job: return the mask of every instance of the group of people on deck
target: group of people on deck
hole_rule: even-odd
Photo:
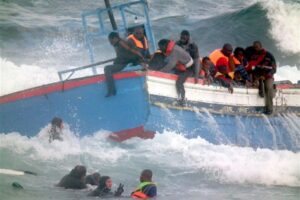
[[[116,58],[113,64],[105,67],[104,71],[106,77],[108,92],[106,96],[108,97],[116,95],[116,88],[114,83],[113,74],[122,70],[130,63],[134,65],[140,64],[146,69],[156,70],[164,72],[168,72],[177,74],[176,89],[178,96],[178,102],[181,106],[185,104],[185,94],[184,83],[188,77],[194,77],[195,83],[198,83],[198,79],[202,78],[206,84],[218,83],[225,87],[227,87],[230,93],[233,93],[233,86],[237,85],[242,86],[259,88],[259,96],[265,99],[266,105],[265,110],[265,114],[271,114],[273,111],[274,76],[276,69],[276,62],[274,56],[263,47],[260,41],[254,41],[252,45],[246,48],[236,47],[234,50],[231,44],[225,43],[221,49],[217,49],[212,52],[206,57],[200,58],[199,51],[197,44],[192,42],[189,31],[183,30],[180,35],[180,39],[176,42],[168,39],[161,39],[158,43],[159,49],[151,56],[149,52],[147,39],[144,34],[143,27],[137,27],[126,39],[122,39],[117,32],[111,32],[108,37],[111,44],[115,49],[116,53]]]
[[[98,172],[86,176],[86,167],[81,165],[77,165],[71,170],[69,174],[65,175],[59,182],[56,186],[58,187],[62,187],[66,189],[85,189],[89,187],[94,189],[88,193],[88,196],[95,196],[103,198],[120,197],[124,191],[124,185],[120,183],[117,189],[113,193],[112,188],[113,183],[111,178],[108,176],[101,176]],[[135,190],[131,193],[130,197],[134,199],[147,199],[155,197],[157,194],[157,189],[156,185],[152,181],[152,170],[146,169],[141,172],[140,179],[140,183]]]

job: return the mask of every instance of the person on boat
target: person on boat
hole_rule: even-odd
[[[166,60],[166,56],[163,54],[161,50],[157,50],[151,57],[149,62],[148,65],[148,69],[150,70],[154,70],[158,71],[167,64]]]
[[[144,31],[143,27],[139,26],[140,27],[135,27],[133,33],[131,34],[127,37],[127,41],[130,47],[137,49],[143,56],[144,58],[149,59],[150,59],[149,45],[146,37],[144,33]]]
[[[248,52],[248,56],[249,62],[247,66],[249,70],[252,70],[253,76],[254,81],[258,79],[259,96],[264,97],[265,97],[265,114],[272,114],[273,110],[273,105],[274,85],[273,87],[274,81],[274,75],[276,72],[276,61],[273,55],[265,49],[262,46],[261,42],[259,41],[254,41],[252,47],[247,48]]]
[[[221,85],[227,88],[230,93],[233,93],[233,89],[232,82],[233,82],[232,78],[229,74],[228,60],[225,58],[223,57],[219,59],[218,60],[216,64],[217,74],[216,72],[215,78],[216,82],[217,82]]]
[[[142,171],[140,177],[140,183],[135,190],[131,193],[131,197],[135,199],[145,199],[152,198],[156,196],[157,196],[157,189],[156,184],[152,182],[152,171],[148,169],[146,169]]]
[[[99,184],[100,176],[101,178],[100,173],[96,172],[95,173],[88,175],[85,177],[85,184],[96,185],[98,185]]]
[[[63,139],[62,137],[63,121],[62,119],[58,117],[54,117],[51,121],[51,126],[49,132],[48,130],[49,136],[49,143],[50,143],[55,140],[57,140],[62,141]]]
[[[186,71],[180,71],[177,69],[179,72],[179,76],[177,81],[183,88],[183,83],[186,81],[187,77],[192,76],[193,74],[195,81],[196,84],[198,81],[200,66],[200,61],[199,63],[200,58],[199,51],[198,47],[196,43],[192,42],[189,31],[185,30],[183,30],[180,35],[180,40],[176,42],[177,45],[181,47],[189,53],[193,60],[193,65],[185,70]]]
[[[106,95],[106,97],[108,97],[116,95],[116,90],[115,83],[113,78],[113,74],[122,71],[127,65],[127,64],[131,63],[134,65],[136,65],[143,61],[144,59],[143,55],[138,51],[135,49],[130,47],[126,41],[120,38],[119,34],[116,32],[111,32],[108,37],[110,43],[114,48],[116,53],[116,57],[112,65],[105,66],[104,71],[107,85],[107,89],[108,91]]]
[[[166,64],[160,70],[160,71],[165,72],[170,72],[170,71],[175,69],[176,67],[176,71],[185,71],[193,65],[193,60],[189,53],[184,50],[184,49],[177,45],[174,41],[166,39],[161,39],[158,43],[159,48],[166,57]],[[185,101],[185,91],[182,80],[177,80],[176,83],[176,87],[177,93],[179,100],[179,105],[183,105]]]
[[[219,82],[222,86],[227,87],[229,92],[233,93],[232,81],[234,77],[235,65],[240,63],[239,62],[236,58],[235,59],[232,53],[233,49],[231,44],[225,43],[222,49],[217,49],[212,52],[209,56],[210,59],[216,67],[217,72],[215,76],[216,81]]]
[[[111,191],[112,185],[112,179],[108,176],[101,176],[99,182],[98,187],[87,195],[90,196],[98,196],[102,198],[118,197],[121,196],[124,191],[123,186],[124,188],[124,185],[120,183],[116,191],[114,192]]]
[[[235,59],[239,61],[240,62],[235,62],[235,68],[234,79],[235,83],[243,85],[245,85],[248,87],[252,86],[251,85],[251,82],[250,77],[245,67],[246,67],[248,63],[245,57],[245,50],[241,47],[236,47],[233,54]]]
[[[228,43],[225,43],[222,49],[217,49],[212,52],[209,56],[210,59],[216,67],[216,71],[218,72],[217,65],[218,60],[222,58],[227,61],[227,68],[228,74],[231,78],[232,80],[234,77],[235,65],[239,63],[240,62],[236,59],[234,57],[232,53],[233,51],[232,45]],[[217,77],[217,74],[216,75]]]
[[[216,72],[215,66],[211,61],[209,58],[209,57],[206,56],[201,59],[201,66],[199,74],[200,78],[203,78],[205,83],[209,84],[208,85],[212,83],[214,79],[213,77],[215,76]]]
[[[85,183],[86,167],[81,165],[78,165],[74,167],[69,174],[65,175],[56,186],[65,188],[66,189],[83,189],[87,187]]]

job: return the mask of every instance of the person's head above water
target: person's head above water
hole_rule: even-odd
[[[109,191],[112,187],[112,181],[110,177],[108,176],[101,176],[99,180],[98,188],[96,189],[99,189],[101,191],[106,189],[106,190],[108,189]]]
[[[146,169],[142,171],[140,177],[140,182],[151,182],[152,180],[152,171],[150,169]]]
[[[76,178],[79,179],[83,179],[85,177],[86,173],[86,167],[81,165],[79,165],[75,166],[71,171],[70,174],[71,176]]]
[[[54,117],[51,122],[51,125],[54,126],[55,126],[59,128],[63,128],[63,120],[62,119],[58,117]]]

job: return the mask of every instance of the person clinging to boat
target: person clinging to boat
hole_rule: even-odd
[[[62,137],[63,121],[62,119],[58,117],[54,117],[51,121],[51,126],[48,132],[49,134],[49,143],[54,142],[52,141],[57,140],[62,141],[63,139]]]
[[[112,65],[109,65],[105,66],[104,71],[107,87],[107,93],[105,97],[108,97],[116,95],[116,91],[117,92],[114,80],[113,75],[114,74],[121,71],[129,64],[137,65],[144,61],[144,57],[137,49],[133,48],[128,45],[127,41],[121,38],[117,32],[111,32],[108,36],[109,41],[110,43],[114,48],[116,53],[116,57],[114,60]]]
[[[273,55],[268,51],[262,47],[262,43],[259,41],[254,41],[252,46],[246,48],[246,52],[247,56],[249,62],[246,68],[252,76],[253,82],[253,83],[258,82],[259,94],[260,97],[265,98],[265,114],[272,114],[273,110],[273,105],[274,85],[273,87],[274,81],[274,75],[276,72],[276,61]]]
[[[187,30],[182,30],[180,35],[180,39],[176,42],[177,45],[181,47],[189,53],[193,60],[193,65],[182,72],[179,72],[179,76],[177,82],[181,82],[182,88],[183,86],[183,84],[189,76],[193,76],[194,78],[194,82],[197,83],[198,83],[199,72],[200,68],[200,64],[199,60],[200,58],[199,51],[198,47],[196,43],[192,41],[190,34],[191,33]]]
[[[171,72],[171,71],[176,69],[176,70],[184,72],[185,71],[192,66],[194,62],[192,58],[189,53],[179,46],[172,40],[165,39],[161,39],[158,43],[159,48],[161,51],[166,57],[166,64],[158,71],[167,72]],[[180,81],[180,85],[177,81],[176,85],[176,89],[178,97],[179,104],[184,104],[185,100],[185,91],[183,85],[183,81]]]

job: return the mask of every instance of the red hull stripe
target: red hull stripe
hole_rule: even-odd
[[[121,142],[125,140],[129,139],[133,137],[139,137],[143,139],[150,139],[154,138],[155,134],[154,132],[150,131],[146,131],[143,126],[139,126],[141,127],[138,127],[130,129],[120,131],[118,132],[112,133],[107,137],[110,139],[117,142]]]
[[[44,95],[53,92],[71,89],[74,88],[86,85],[88,85],[105,81],[104,75],[98,75],[92,77],[70,80],[64,83],[58,82],[60,83],[55,83],[44,86],[39,87],[26,90],[14,93],[0,97],[0,104],[2,104],[32,97],[37,96]],[[147,71],[147,75],[155,77],[168,79],[173,80],[177,80],[177,75],[173,74],[165,73],[157,71]],[[126,72],[113,75],[116,80],[136,77],[144,76],[144,73],[140,72]],[[299,85],[281,84],[276,86],[279,89],[283,89],[300,88]],[[186,82],[194,83],[194,78],[188,78]],[[198,84],[204,85],[203,79],[199,79]]]
[[[50,84],[45,86],[42,86],[22,91],[14,93],[0,97],[0,104],[2,104],[32,97],[37,96],[43,95],[54,92],[59,91],[68,90],[74,88],[92,84],[106,81],[104,75],[98,75],[96,76],[85,78],[81,78],[67,81],[67,82],[62,83],[62,82]],[[123,72],[125,73],[121,73],[114,75],[114,78],[118,80],[123,79],[137,77],[144,76],[144,74],[140,72]]]

